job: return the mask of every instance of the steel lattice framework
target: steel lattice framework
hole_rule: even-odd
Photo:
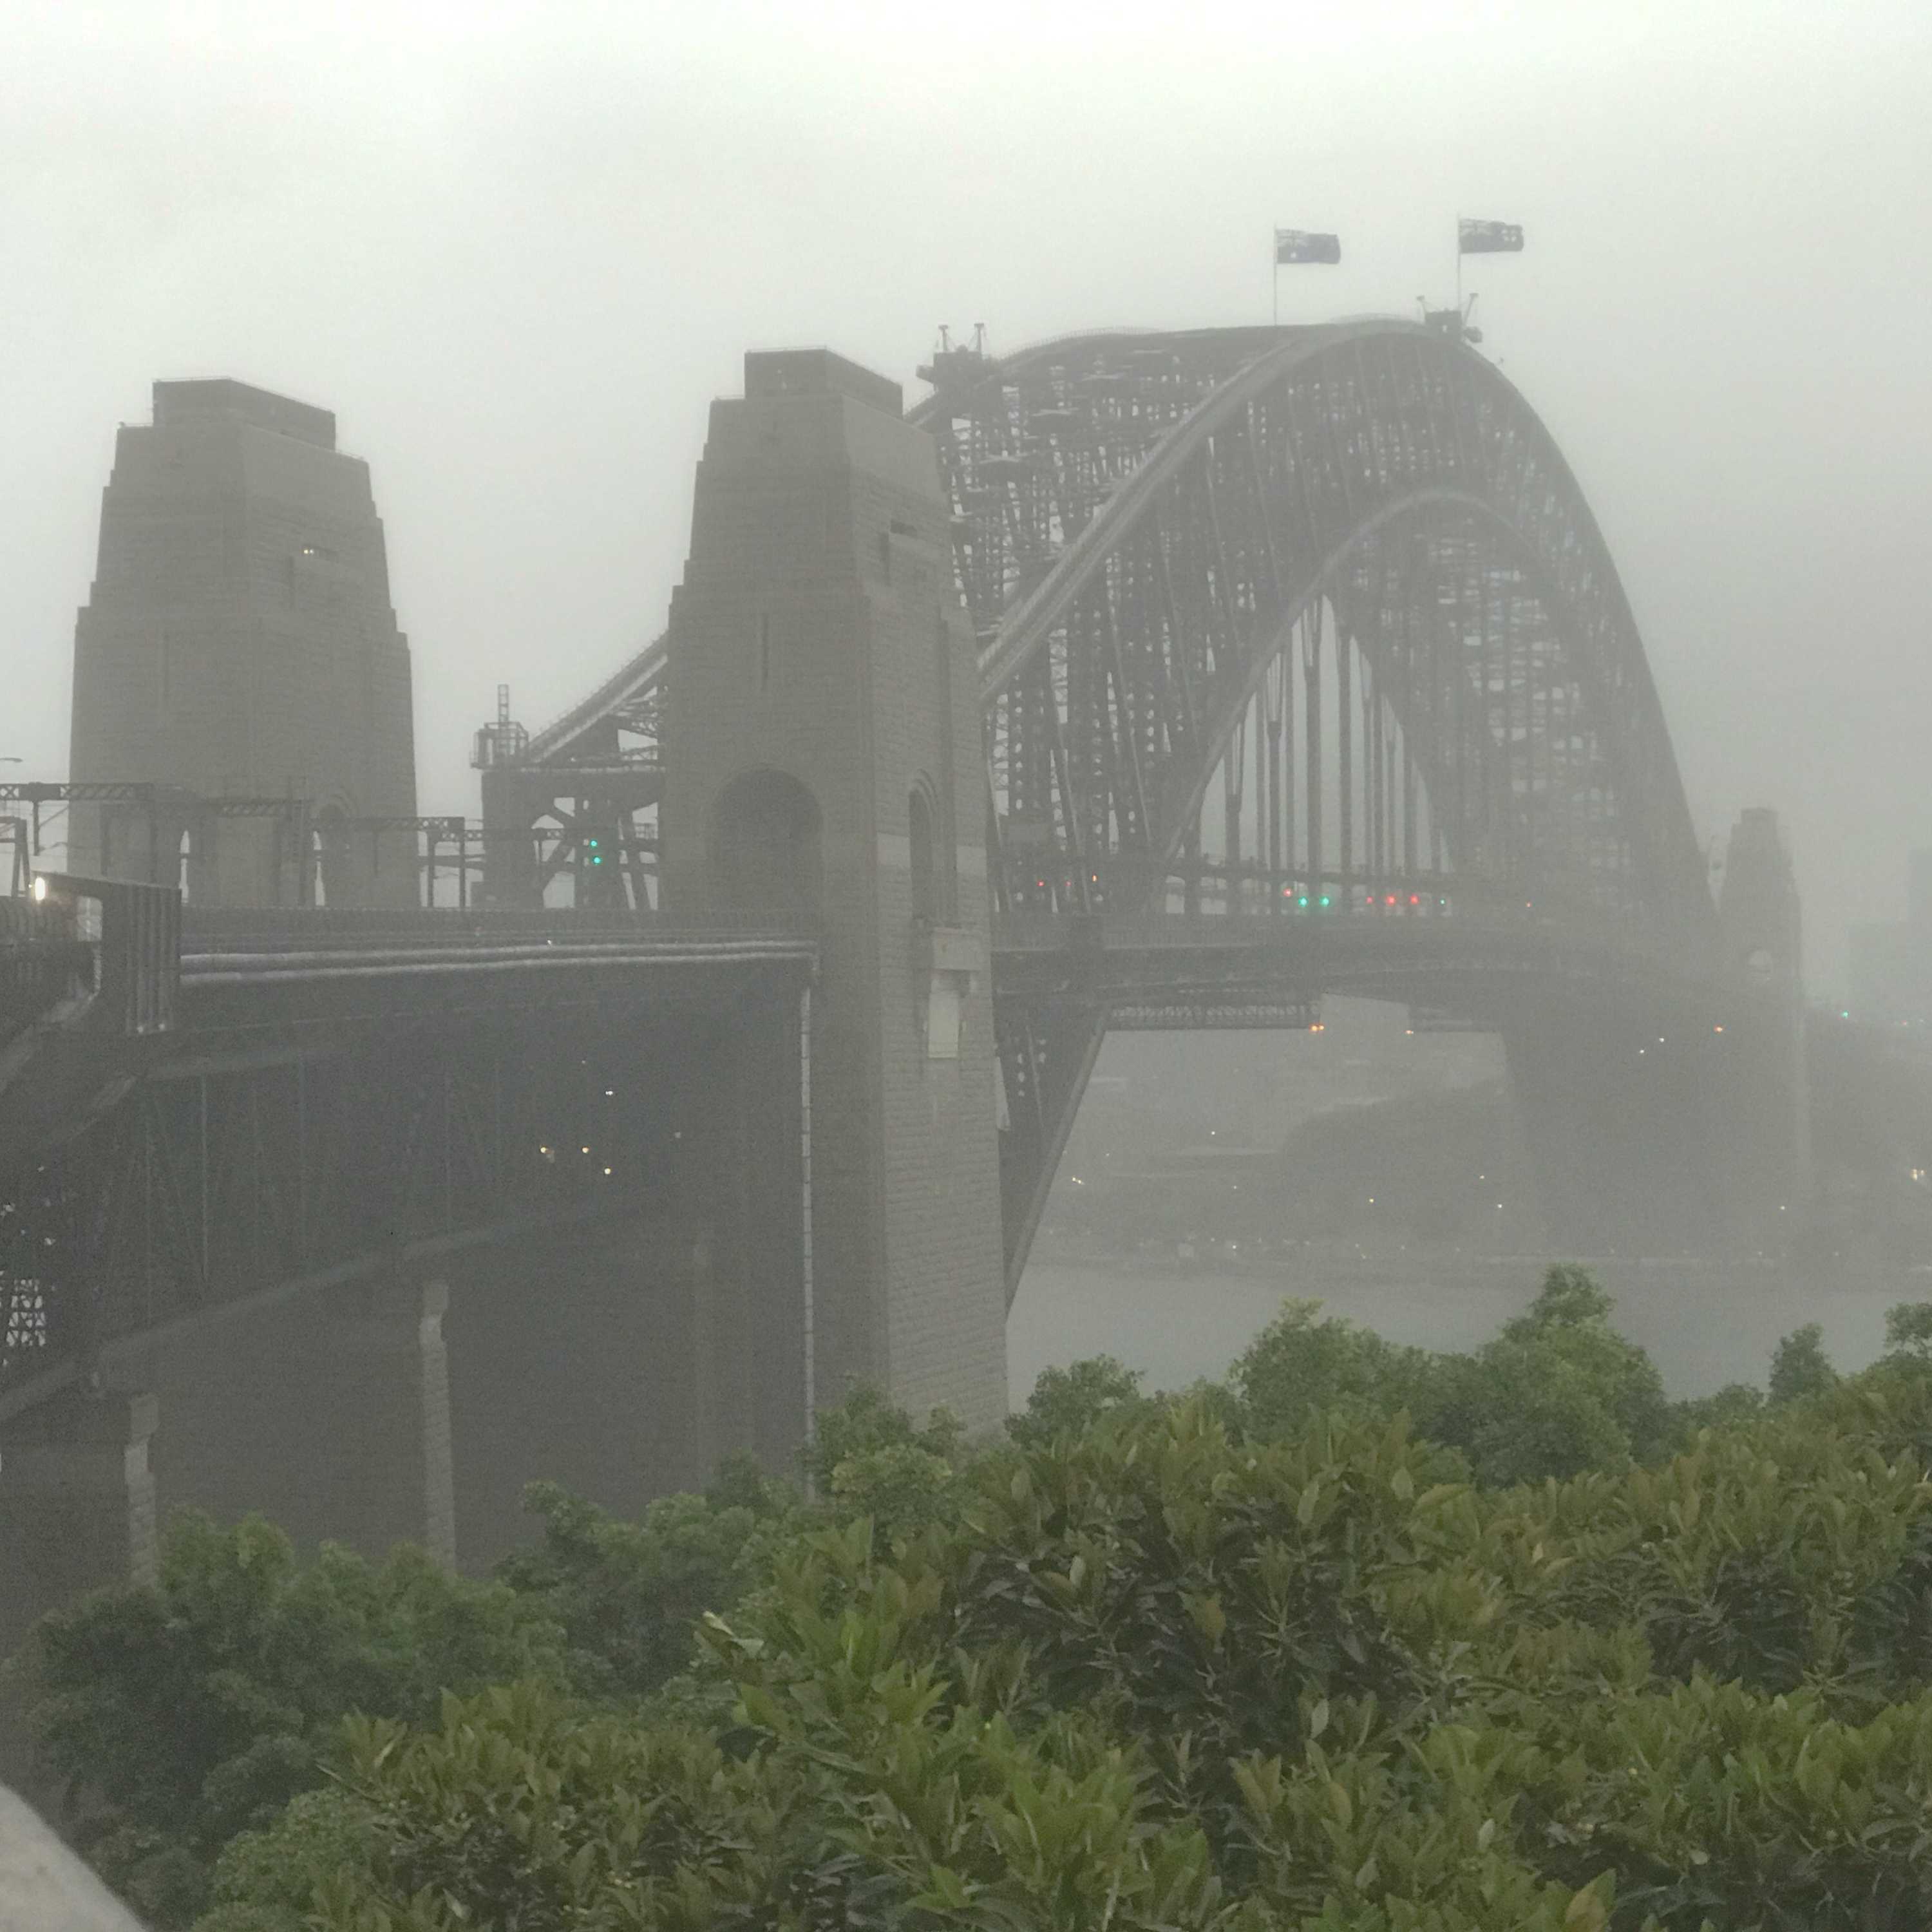
[[[999,914],[1088,917],[1176,910],[1263,914],[1514,905],[1652,969],[1712,973],[1715,927],[1707,879],[1654,681],[1616,568],[1577,482],[1544,426],[1500,373],[1450,333],[1374,319],[1320,327],[1072,336],[997,361],[973,350],[947,350],[922,371],[934,391],[912,414],[934,436],[953,512],[957,585],[979,636],[992,875]],[[1009,1114],[1004,1141],[1009,1262],[1016,1274],[1110,1014],[1102,1001],[1034,999],[1010,986],[996,1000]],[[615,756],[655,771],[666,652],[660,638],[529,744],[528,766],[557,770]],[[1292,1012],[1310,988],[1272,988],[1253,1010]]]
[[[1708,942],[1712,914],[1703,868],[1655,688],[1614,566],[1576,481],[1547,432],[1515,390],[1480,356],[1433,328],[1375,320],[1321,328],[1073,337],[999,362],[957,350],[933,365],[937,392],[913,413],[936,436],[954,510],[958,584],[980,635],[992,825],[1000,854],[1002,910],[1149,907],[1198,845],[1241,874],[1340,884],[1431,874],[1536,891],[1637,925],[1650,943],[1687,956]],[[530,743],[523,764],[655,764],[665,650],[660,638]],[[1216,775],[1240,810],[1204,833],[1202,812]]]
[[[1508,902],[1602,934],[1606,946],[1694,970],[1714,930],[1706,873],[1642,643],[1594,519],[1552,439],[1511,386],[1468,346],[1434,328],[1378,320],[1310,329],[1075,337],[995,363],[968,351],[936,358],[919,418],[937,437],[954,513],[958,584],[980,635],[993,868],[1001,911],[1093,914],[1175,909],[1283,913],[1314,908]],[[1007,999],[999,1028],[1008,1100],[1006,1163],[1010,1269],[1016,1276],[1110,1016],[1091,1004]]]
[[[1580,491],[1550,436],[1513,388],[1482,358],[1434,329],[1383,321],[1312,329],[1072,338],[991,366],[958,352],[934,366],[939,391],[916,413],[938,437],[955,510],[961,588],[980,634],[991,799],[1011,909],[1046,896],[1064,909],[1158,902],[1162,879],[1196,843],[1211,779],[1222,777],[1222,859],[1281,878],[1346,885],[1433,873],[1533,890],[1639,923],[1652,942],[1682,954],[1706,942],[1712,914],[1703,868],[1654,683],[1615,568]]]

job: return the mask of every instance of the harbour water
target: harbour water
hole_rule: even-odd
[[[1441,1263],[1352,1263],[1345,1258],[1310,1262],[1271,1275],[1211,1270],[1160,1271],[1142,1264],[1036,1261],[1028,1268],[1008,1324],[1011,1400],[1022,1405],[1042,1370],[1106,1352],[1144,1372],[1149,1388],[1177,1388],[1202,1377],[1218,1379],[1288,1296],[1308,1296],[1393,1341],[1446,1351],[1476,1347],[1533,1300],[1543,1270],[1538,1261],[1456,1258]],[[1611,1260],[1591,1264],[1616,1299],[1616,1325],[1650,1352],[1673,1397],[1705,1394],[1730,1382],[1764,1384],[1778,1338],[1809,1321],[1820,1323],[1827,1351],[1841,1371],[1864,1366],[1882,1350],[1885,1310],[1903,1299],[1932,1299],[1932,1276],[1835,1287],[1799,1280],[1766,1264]]]

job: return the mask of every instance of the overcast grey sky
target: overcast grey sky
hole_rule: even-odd
[[[986,322],[994,350],[1078,328],[1265,320],[1271,224],[1339,229],[1344,266],[1282,277],[1285,319],[1395,310],[1451,289],[1456,212],[1522,222],[1526,253],[1469,264],[1491,352],[1550,424],[1592,498],[1643,627],[1701,833],[1722,832],[1742,804],[1778,806],[1799,855],[1814,986],[1836,984],[1847,920],[1894,915],[1907,848],[1932,841],[1927,512],[1932,482],[1932,6],[1925,0],[1676,0],[1676,4],[14,4],[0,68],[0,748],[43,775],[64,771],[74,612],[86,596],[116,422],[146,420],[154,378],[229,374],[334,409],[343,445],[371,461],[400,619],[414,646],[422,808],[475,809],[466,739],[506,678],[525,722],[538,725],[660,627],[688,536],[688,492],[710,396],[735,390],[744,348],[824,342],[908,382],[940,323]]]

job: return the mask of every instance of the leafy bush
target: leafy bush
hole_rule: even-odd
[[[1024,1411],[1008,1418],[1007,1431],[1012,1439],[1028,1449],[1045,1448],[1057,1438],[1082,1436],[1104,1415],[1132,1408],[1146,1399],[1141,1394],[1142,1373],[1130,1370],[1111,1355],[1102,1355],[1044,1370],[1037,1379]]]
[[[513,1552],[500,1568],[502,1582],[560,1626],[566,1636],[569,1678],[585,1695],[606,1700],[638,1699],[656,1690],[691,1662],[693,1624],[704,1611],[728,1606],[760,1576],[768,1559],[770,1539],[796,1507],[793,1497],[753,1469],[732,1464],[711,1495],[676,1495],[652,1502],[637,1523],[622,1522],[550,1484],[531,1485],[525,1502],[543,1520],[543,1539],[536,1547]]]
[[[1295,1435],[1322,1412],[1341,1408],[1383,1416],[1406,1408],[1414,1412],[1432,1408],[1431,1384],[1434,1365],[1424,1351],[1393,1346],[1372,1332],[1343,1319],[1321,1317],[1319,1300],[1291,1298],[1234,1364],[1231,1378],[1242,1400],[1248,1425],[1258,1436],[1276,1438]]]
[[[406,1546],[380,1567],[332,1545],[308,1568],[298,1568],[286,1536],[258,1518],[224,1530],[191,1513],[176,1519],[164,1542],[158,1583],[94,1594],[42,1620],[22,1662],[38,1697],[35,1719],[45,1762],[70,1784],[88,1855],[110,1882],[162,1927],[185,1924],[202,1906],[213,1857],[237,1832],[273,1817],[293,1795],[318,1783],[317,1742],[352,1709],[417,1721],[432,1716],[446,1687],[466,1688],[561,1666],[560,1633],[538,1610],[503,1586],[455,1579]]]
[[[1156,1398],[1105,1359],[1048,1378],[1002,1444],[969,1454],[946,1418],[922,1425],[872,1395],[826,1418],[806,1462],[815,1502],[735,1464],[706,1496],[669,1499],[627,1526],[550,1490],[536,1492],[545,1538],[490,1587],[329,1560],[306,1585],[260,1525],[230,1550],[208,1529],[173,1586],[194,1637],[169,1684],[202,1758],[128,1743],[148,1664],[106,1651],[101,1706],[54,1706],[125,1838],[118,1856],[174,1916],[206,1894],[201,1932],[442,1932],[480,1923],[544,1932],[759,1926],[782,1932],[1118,1928],[1192,1932],[1918,1932],[1932,1906],[1932,1348],[1904,1310],[1881,1366],[1851,1378],[1816,1375],[1816,1337],[1787,1337],[1775,1401],[1742,1389],[1674,1408],[1587,1274],[1562,1269],[1492,1342],[1467,1356],[1423,1356],[1292,1304],[1236,1366],[1237,1388]],[[313,1647],[270,1640],[304,1590],[331,1606]],[[236,1688],[220,1673],[229,1630],[254,1631]],[[170,1762],[187,1765],[194,1796],[172,1811],[163,1791]],[[133,1619],[136,1592],[98,1600],[109,1630]]]
[[[1822,1348],[1821,1325],[1815,1322],[1804,1324],[1780,1340],[1775,1348],[1769,1376],[1768,1392],[1773,1402],[1786,1402],[1822,1394],[1835,1384],[1838,1377]]]

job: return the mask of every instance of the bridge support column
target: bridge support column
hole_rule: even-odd
[[[443,1564],[454,1562],[448,1375],[442,1325],[448,1292],[442,1283],[391,1270],[252,1308],[213,1311],[209,1318],[110,1346],[104,1358],[117,1378],[157,1391],[168,1424],[157,1438],[154,1477],[162,1517],[181,1508],[199,1508],[224,1524],[256,1511],[280,1526],[304,1551],[325,1540],[343,1542],[378,1560],[396,1540],[416,1542]]]
[[[484,770],[481,777],[484,866],[482,892],[485,904],[535,909],[544,903],[537,876],[534,824],[539,806],[532,798],[530,780],[514,770],[499,768]]]
[[[690,1447],[702,1480],[728,1452],[748,1448],[772,1469],[784,1471],[806,1432],[806,1276],[802,1252],[800,1018],[796,1007],[748,1007],[716,1045],[715,1070],[680,1144],[686,1163],[679,1192],[698,1205],[686,1271],[690,1344]]]
[[[22,1418],[0,1447],[0,1657],[11,1654],[38,1616],[88,1591],[116,1583],[152,1581],[157,1572],[156,1491],[149,1451],[159,1415],[156,1397],[144,1394],[64,1397]]]
[[[398,1541],[416,1542],[444,1567],[455,1567],[456,1549],[448,1354],[442,1327],[450,1298],[446,1282],[391,1278],[348,1286],[333,1292],[332,1352],[338,1364],[332,1518],[343,1526],[334,1533],[374,1557]]]
[[[903,421],[897,386],[820,350],[747,357],[745,398],[716,403],[696,488],[692,550],[668,628],[661,859],[670,911],[809,921],[823,933],[812,1040],[814,1400],[826,1406],[866,1382],[919,1413],[944,1402],[976,1430],[995,1426],[1006,1410],[1005,1315],[990,979],[985,784],[974,645],[952,578],[950,519],[932,439]]]

